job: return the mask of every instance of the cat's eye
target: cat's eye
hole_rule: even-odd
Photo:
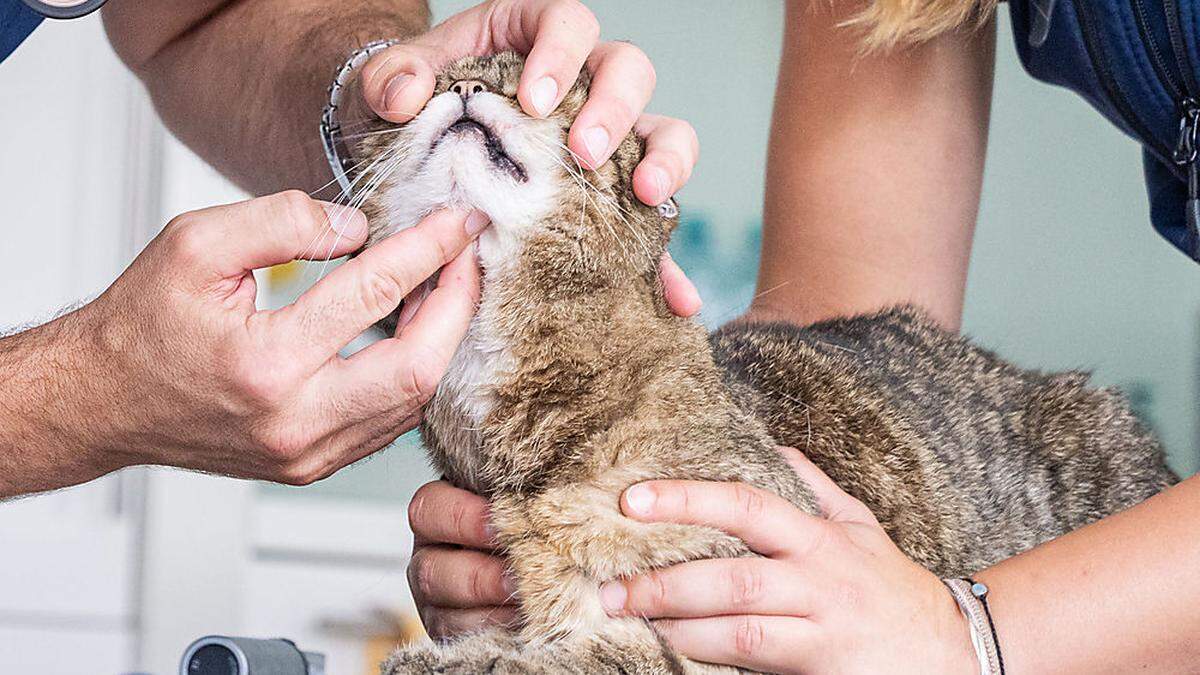
[[[673,198],[668,198],[666,201],[656,207],[658,214],[664,218],[673,218],[679,216],[679,209],[676,202]]]

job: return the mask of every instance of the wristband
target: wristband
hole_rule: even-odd
[[[986,599],[989,590],[986,585],[969,578],[942,579],[953,596],[962,614],[967,620],[972,645],[979,664],[980,675],[1004,675],[1005,671],[999,647],[998,638]]]
[[[352,193],[353,183],[348,175],[352,167],[349,152],[342,137],[340,123],[336,117],[350,76],[375,54],[399,43],[395,38],[371,42],[353,52],[337,72],[328,90],[328,99],[320,121],[320,134],[327,160],[334,177],[342,190],[342,195],[348,199]]]

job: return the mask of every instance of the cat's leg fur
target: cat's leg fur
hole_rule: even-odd
[[[511,634],[495,631],[468,637],[443,647],[427,647],[401,651],[386,664],[383,673],[447,672],[537,673],[546,672],[670,674],[731,671],[688,661],[666,646],[643,619],[608,617],[599,600],[599,586],[607,581],[690,560],[750,555],[743,542],[713,528],[663,523],[642,523],[625,518],[618,508],[619,493],[630,480],[609,476],[595,481],[552,488],[532,497],[500,496],[492,503],[491,521],[508,554],[517,584],[523,627],[515,639]]]
[[[381,675],[424,675],[428,673],[442,673],[448,675],[554,675],[565,673],[588,675],[725,675],[744,671],[728,667],[692,662],[678,657],[645,622],[626,618],[597,635],[545,645],[523,645],[510,633],[497,629],[466,636],[444,645],[424,645],[399,650],[381,666]]]

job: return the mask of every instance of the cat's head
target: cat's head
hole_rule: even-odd
[[[580,76],[554,113],[544,120],[525,115],[515,97],[524,60],[511,52],[487,57],[470,57],[448,65],[439,75],[433,96],[423,110],[409,122],[373,131],[355,142],[355,154],[362,167],[354,183],[372,227],[368,245],[416,223],[427,213],[442,207],[478,208],[490,217],[493,225],[480,237],[479,257],[486,269],[514,260],[529,242],[565,242],[591,265],[617,264],[640,271],[655,269],[676,215],[673,201],[657,208],[644,205],[633,195],[631,174],[643,155],[643,144],[633,133],[622,139],[611,158],[595,171],[584,170],[567,147],[567,131],[586,100],[589,82],[586,74]]]

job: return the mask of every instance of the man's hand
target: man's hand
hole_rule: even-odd
[[[577,0],[490,0],[449,18],[423,35],[378,54],[364,67],[359,84],[366,104],[376,114],[392,122],[407,122],[423,108],[434,91],[436,72],[448,62],[470,55],[483,55],[511,50],[527,55],[517,97],[526,114],[543,118],[555,110],[584,67],[593,75],[589,98],[569,131],[568,145],[587,169],[602,165],[631,128],[646,139],[646,155],[632,174],[635,195],[651,207],[663,203],[687,182],[700,151],[694,130],[685,121],[642,113],[653,94],[656,77],[652,64],[642,50],[626,42],[599,42],[600,27],[589,9]],[[664,256],[661,275],[668,303],[678,315],[689,316],[699,311],[701,301],[694,287],[669,256]]]
[[[131,464],[163,464],[234,476],[300,484],[311,483],[376,450],[416,424],[470,322],[480,289],[471,240],[488,223],[482,214],[442,211],[374,246],[330,273],[291,305],[272,311],[256,311],[254,269],[295,259],[340,256],[359,248],[367,236],[366,218],[357,211],[312,200],[301,192],[290,192],[186,214],[174,219],[114,284],[94,302],[47,325],[0,341],[0,372],[8,382],[2,428],[18,430],[0,444],[0,497],[78,483]],[[345,359],[337,354],[354,337],[391,312],[406,294],[444,265],[437,287],[401,332]]]
[[[632,486],[622,495],[621,508],[628,517],[645,522],[674,522],[715,527],[741,539],[762,558],[715,559],[685,563],[601,587],[601,600],[610,614],[649,617],[668,642],[692,659],[761,671],[780,673],[968,672],[975,667],[966,624],[949,592],[936,576],[911,561],[894,545],[866,506],[845,493],[799,452],[786,447],[782,450],[799,475],[812,487],[828,519],[809,515],[776,495],[743,484],[657,481]]]

